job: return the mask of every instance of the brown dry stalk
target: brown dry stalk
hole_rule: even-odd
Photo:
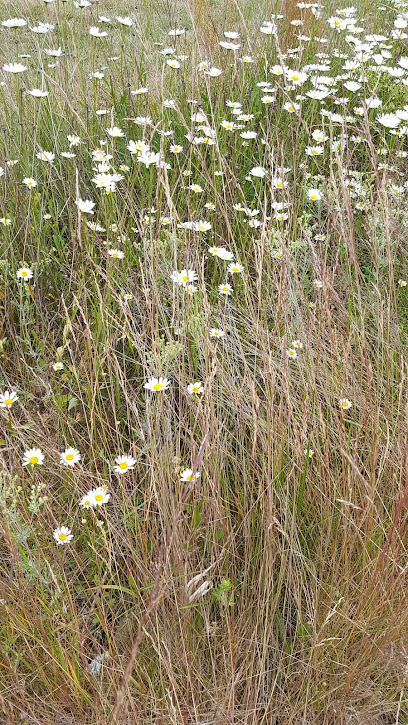
[[[193,463],[191,482],[187,485],[178,507],[171,526],[171,533],[167,542],[165,534],[163,531],[157,563],[153,586],[145,611],[139,623],[137,633],[132,645],[130,653],[121,684],[117,692],[112,717],[112,723],[115,725],[120,722],[120,717],[124,704],[135,661],[144,635],[144,631],[147,625],[151,615],[156,608],[161,598],[162,594],[160,590],[161,579],[170,556],[172,546],[178,523],[188,501],[193,491],[195,483],[194,477],[200,466],[203,458],[204,451],[211,433],[209,428],[202,441],[196,457]]]

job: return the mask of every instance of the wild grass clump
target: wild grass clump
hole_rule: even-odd
[[[407,554],[407,451],[408,217],[406,209],[408,108],[407,7],[404,3],[342,8],[306,3],[178,2],[133,4],[90,1],[0,2],[0,185],[0,447],[0,722],[51,725],[132,724],[408,725]]]

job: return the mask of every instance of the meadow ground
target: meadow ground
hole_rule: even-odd
[[[34,725],[408,725],[408,475],[408,285],[408,146],[408,3],[380,1],[352,6],[212,0],[131,2],[127,0],[0,2],[0,723]]]

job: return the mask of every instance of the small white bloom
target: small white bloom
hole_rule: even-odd
[[[211,77],[218,77],[222,72],[222,70],[216,67],[212,67],[207,70],[204,71],[205,74]]]
[[[114,126],[115,127],[108,128],[106,129],[106,133],[110,135],[113,138],[120,138],[125,136],[124,132],[118,127]]]
[[[116,18],[117,22],[125,26],[130,27],[133,25],[133,22],[131,18],[127,16],[126,17],[116,16]]]
[[[92,497],[94,507],[100,506],[106,503],[110,500],[110,494],[106,492],[106,487],[101,486],[89,492]]]
[[[377,116],[377,121],[382,125],[387,128],[393,128],[391,129],[397,128],[401,121],[401,120],[397,115],[392,113],[384,114]]]
[[[231,274],[233,274],[242,273],[244,269],[243,265],[240,264],[236,262],[233,262],[228,265],[227,272]]]
[[[211,228],[211,223],[207,221],[203,220],[199,220],[198,222],[194,222],[194,227],[193,227],[195,231],[205,232],[210,230]]]
[[[95,207],[95,203],[90,200],[83,200],[79,198],[75,202],[78,208],[81,212],[90,214],[94,214],[93,208]]]
[[[33,272],[31,269],[25,267],[19,268],[16,273],[16,277],[24,281],[27,281],[33,277]]]
[[[70,529],[67,527],[63,526],[56,528],[53,532],[53,536],[58,546],[59,545],[63,545],[68,543],[72,540],[73,536]]]
[[[174,28],[169,31],[168,34],[171,37],[176,37],[185,34],[186,30],[186,28],[178,29],[180,28]]]
[[[144,384],[144,388],[151,391],[157,392],[162,391],[168,389],[171,383],[168,379],[161,377],[157,378],[153,377],[148,380],[148,382]]]
[[[231,295],[233,290],[232,286],[228,283],[223,283],[225,284],[220,284],[218,287],[219,294],[225,296],[229,296]]]
[[[2,69],[6,72],[15,74],[20,73],[21,73],[27,70],[27,67],[21,64],[17,63],[13,63],[9,64],[2,65]]]
[[[41,89],[34,89],[26,91],[28,94],[35,98],[41,98],[45,97],[49,95],[49,92]]]
[[[37,158],[41,160],[49,163],[53,163],[55,158],[55,154],[51,152],[43,151],[39,151],[36,155]]]
[[[95,26],[91,26],[89,29],[89,34],[94,37],[103,38],[101,37],[105,37],[109,34],[105,31],[101,31],[99,27]]]
[[[197,471],[194,475],[192,469],[186,468],[181,473],[180,478],[182,482],[189,482],[197,480],[199,478],[201,474]]]
[[[24,452],[22,466],[32,465],[33,466],[38,465],[42,465],[44,460],[44,455],[41,450],[42,449],[36,448],[32,448]]]
[[[189,384],[187,389],[188,393],[192,395],[195,394],[200,394],[204,392],[204,389],[202,384],[199,380],[197,382]]]
[[[13,403],[19,399],[17,394],[13,391],[6,390],[4,394],[0,394],[0,408],[5,408],[9,409],[12,407]]]
[[[2,21],[2,26],[8,28],[12,28],[23,27],[27,25],[27,21],[21,18],[11,18],[6,20]]]
[[[215,256],[225,261],[232,261],[234,256],[233,253],[223,247],[210,247],[208,251],[213,256]]]
[[[115,459],[116,464],[113,469],[115,473],[121,474],[121,475],[128,471],[133,469],[137,461],[132,456],[128,455],[123,455],[125,456],[120,456]]]
[[[30,177],[25,177],[22,183],[26,185],[29,189],[33,188],[37,186],[37,181]]]
[[[307,194],[309,199],[313,201],[320,201],[323,197],[323,196],[322,192],[318,189],[311,188],[313,189],[308,189]]]
[[[80,462],[81,456],[79,451],[75,448],[70,447],[60,454],[60,464],[70,467],[74,467],[76,463]]]
[[[256,166],[251,169],[249,173],[250,173],[250,175],[258,178],[262,178],[266,176],[266,172],[264,168],[260,166]]]

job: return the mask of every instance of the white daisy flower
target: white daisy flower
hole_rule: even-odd
[[[79,451],[74,448],[70,447],[60,454],[60,463],[65,466],[72,467],[81,460],[81,455]]]
[[[13,403],[19,399],[16,392],[12,391],[6,390],[4,394],[0,394],[0,408],[8,408],[8,409],[12,407]]]
[[[192,469],[186,468],[181,473],[180,477],[181,481],[186,482],[194,481],[198,479],[199,478],[201,474],[197,471],[194,475]]]
[[[165,378],[161,377],[157,378],[152,376],[148,381],[148,382],[144,384],[144,388],[151,391],[157,392],[168,389],[172,382]]]
[[[198,381],[197,382],[189,384],[187,389],[188,393],[192,395],[195,394],[200,394],[204,392],[204,388],[203,387],[202,382]]]
[[[71,531],[68,527],[63,526],[56,528],[53,532],[53,536],[58,546],[59,545],[63,545],[69,543],[73,538]]]
[[[20,279],[24,281],[27,281],[33,277],[33,272],[31,269],[24,267],[17,269],[16,275],[17,279]]]
[[[136,459],[129,455],[125,455],[123,456],[118,456],[115,460],[116,465],[114,467],[114,472],[119,474],[123,474],[128,471],[133,469],[136,463]]]
[[[24,452],[22,466],[32,465],[33,466],[38,465],[42,465],[44,460],[44,455],[41,450],[42,449],[36,448],[32,448]]]

